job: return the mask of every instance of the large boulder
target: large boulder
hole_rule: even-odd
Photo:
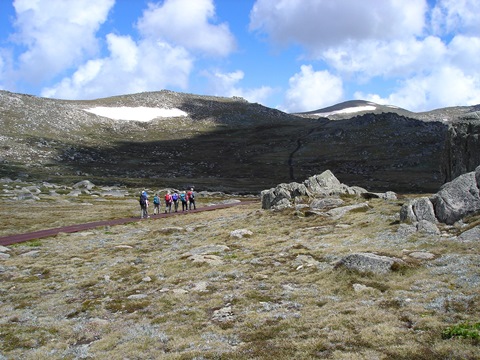
[[[344,194],[359,195],[366,192],[365,189],[358,187],[350,187],[340,182],[330,170],[325,170],[322,174],[313,176],[304,181],[302,184],[294,182],[287,184],[280,184],[276,187],[261,192],[262,206],[263,209],[281,209],[293,206],[292,205],[291,200],[299,196],[308,196],[312,198],[322,198],[330,196]]]
[[[480,210],[480,166],[478,166],[474,172],[467,173],[458,177],[452,181],[443,185],[440,190],[430,199],[433,205],[437,219],[442,222],[450,225],[470,214],[474,213]]]

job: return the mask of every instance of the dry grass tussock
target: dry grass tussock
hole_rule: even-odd
[[[179,216],[69,234],[13,246],[0,261],[0,355],[9,359],[154,359],[478,359],[479,339],[458,337],[444,338],[441,333],[447,328],[462,323],[476,323],[479,318],[479,244],[460,244],[447,237],[405,233],[399,231],[398,214],[401,203],[373,199],[364,211],[352,212],[337,220],[316,216],[303,217],[290,210],[274,212],[260,210],[260,203],[209,212]],[[46,202],[39,211],[35,205],[20,204],[2,207],[2,234],[22,223],[21,230],[38,228],[40,223],[49,227],[68,223],[97,220],[102,218],[138,215],[134,200],[94,201],[91,206],[71,207],[68,203]],[[370,252],[403,258],[408,265],[387,275],[361,274],[334,268],[336,262],[351,252]],[[436,255],[432,260],[415,260],[407,255],[413,251],[427,251]],[[231,231],[248,228],[253,235],[233,238]],[[4,216],[7,210],[12,214],[11,220]]]

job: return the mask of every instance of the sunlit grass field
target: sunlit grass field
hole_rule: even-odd
[[[261,210],[260,202],[226,209],[99,228],[10,246],[0,261],[0,355],[10,359],[92,359],[97,358],[132,359],[478,359],[479,347],[478,336],[461,336],[462,328],[474,333],[480,316],[478,280],[479,249],[477,243],[459,243],[451,239],[458,229],[442,227],[442,236],[431,236],[419,233],[403,233],[398,218],[402,199],[397,201],[371,199],[364,210],[352,212],[337,220],[323,216],[306,216],[302,211],[293,209],[277,212]],[[113,218],[139,216],[137,197],[104,199],[83,195],[74,199],[63,196],[32,202],[16,202],[1,200],[0,229],[2,235]],[[406,266],[387,275],[363,274],[334,267],[341,258],[355,252],[371,252],[404,259]],[[408,255],[414,251],[429,252],[436,256],[430,260],[417,260]],[[249,229],[253,235],[241,237],[232,236],[232,230]],[[197,198],[198,207],[220,199]],[[345,197],[346,204],[364,201],[353,197]]]

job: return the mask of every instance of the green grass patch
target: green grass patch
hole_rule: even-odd
[[[445,339],[456,338],[471,339],[480,340],[480,322],[472,324],[468,323],[463,323],[448,327],[442,331],[442,338]]]

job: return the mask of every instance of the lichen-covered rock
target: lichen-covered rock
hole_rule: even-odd
[[[415,223],[424,220],[434,223],[438,221],[436,219],[433,205],[429,198],[425,197],[413,199],[403,205],[400,211],[400,221],[405,222]]]
[[[476,227],[470,229],[466,231],[465,231],[457,237],[458,240],[464,242],[480,242],[480,226],[476,226]]]
[[[335,195],[345,194],[354,195],[359,195],[367,191],[366,190],[358,186],[350,187],[341,183],[330,170],[326,170],[321,174],[310,177],[301,184],[294,182],[287,184],[280,184],[276,187],[261,192],[262,206],[263,209],[273,209],[277,210],[292,207],[292,199],[299,196],[307,196],[313,198],[323,198]]]
[[[397,258],[377,255],[372,253],[355,253],[345,257],[338,262],[335,266],[336,268],[343,267],[348,269],[357,271],[363,273],[386,274],[396,269],[400,266],[404,265],[403,260]]]
[[[436,216],[439,221],[450,225],[468,215],[480,210],[480,166],[473,172],[467,173],[458,177],[452,181],[443,185],[438,193],[432,196],[431,201],[433,204]]]
[[[92,190],[95,186],[93,183],[88,180],[85,180],[78,182],[75,184],[73,186],[74,189],[83,189]]]
[[[336,207],[340,206],[344,204],[343,200],[339,198],[325,198],[321,199],[314,199],[310,204],[310,208],[318,210],[323,209],[327,209]]]
[[[253,232],[247,229],[237,229],[230,232],[230,237],[238,238],[249,237],[253,235]]]

